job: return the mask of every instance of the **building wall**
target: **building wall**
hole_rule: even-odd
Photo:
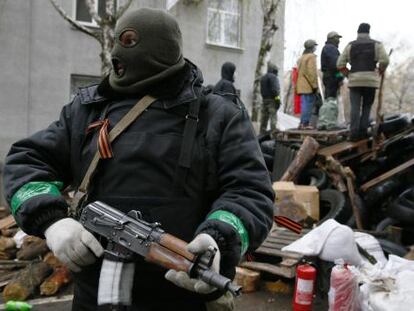
[[[242,14],[242,26],[241,45],[240,49],[223,47],[207,44],[207,15],[208,1],[204,0],[196,4],[191,4],[187,5],[180,1],[169,10],[177,19],[180,25],[183,35],[183,41],[184,55],[198,66],[202,71],[206,85],[217,83],[220,78],[221,67],[224,62],[229,61],[233,62],[236,66],[236,79],[235,84],[236,88],[241,90],[241,98],[247,107],[251,107],[253,81],[259,49],[262,26],[262,9],[259,1],[243,1]],[[283,60],[284,48],[283,44],[284,34],[284,0],[279,10],[278,19],[279,29],[276,34],[273,52],[270,59],[280,67],[278,68],[283,68]],[[281,77],[284,76],[281,69]]]
[[[58,118],[61,107],[70,101],[70,82],[71,74],[94,76],[100,76],[99,44],[96,40],[77,30],[61,17],[47,0],[2,0],[0,4],[0,66],[2,70],[0,80],[0,161],[4,158],[12,143],[45,127]],[[232,49],[206,45],[207,0],[203,0],[197,5],[184,5],[181,0],[172,8],[171,13],[177,17],[183,33],[185,56],[198,65],[204,74],[206,84],[214,84],[219,80],[221,64],[226,61],[233,61],[237,67],[236,87],[241,89],[242,100],[250,107],[253,80],[261,33],[261,9],[258,1],[244,1],[242,23],[242,49]],[[281,27],[277,34],[272,59],[283,69],[283,8],[280,20]],[[132,7],[144,6],[165,8],[167,0],[139,0]],[[72,15],[74,2],[70,0],[60,0],[60,4],[68,13]]]

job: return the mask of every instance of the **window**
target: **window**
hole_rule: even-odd
[[[81,75],[73,74],[71,75],[70,84],[70,99],[71,101],[76,94],[77,94],[78,90],[78,88],[90,85],[99,83],[102,79],[101,77],[97,76]]]
[[[89,13],[88,7],[86,3],[86,0],[75,0],[75,11],[74,9],[75,15],[75,19],[80,22],[86,25],[91,26],[96,26],[96,22],[94,21]],[[106,0],[95,0],[95,8],[97,11],[99,16],[104,16],[106,7]],[[115,1],[115,8],[117,7]]]
[[[207,29],[207,43],[230,47],[240,47],[241,35],[241,0],[209,0],[208,4]]]

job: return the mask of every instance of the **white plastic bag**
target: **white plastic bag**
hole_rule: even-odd
[[[334,262],[341,259],[346,263],[354,265],[359,265],[362,261],[361,255],[359,253],[355,241],[352,229],[344,225],[340,224],[333,219],[329,219],[318,227],[312,230],[301,238],[287,246],[283,247],[281,251],[287,251],[300,253],[306,256],[319,256],[322,260]]]
[[[414,261],[404,259],[398,256],[390,255],[387,264],[382,267],[379,263],[373,266],[366,263],[360,267],[355,269],[359,274],[359,279],[363,284],[360,286],[362,311],[410,311],[414,310]]]
[[[365,250],[371,255],[383,266],[387,263],[387,260],[381,247],[379,243],[375,237],[366,233],[360,232],[354,232],[355,241]],[[362,257],[365,262],[369,262],[366,258]]]

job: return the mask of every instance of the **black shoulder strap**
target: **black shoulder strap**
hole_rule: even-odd
[[[177,190],[182,190],[186,180],[188,170],[191,166],[191,162],[194,144],[196,137],[197,130],[199,121],[199,113],[202,100],[204,96],[201,88],[197,98],[197,99],[189,104],[188,112],[185,118],[186,119],[185,124],[181,146],[179,158],[178,165],[175,177],[175,186]]]

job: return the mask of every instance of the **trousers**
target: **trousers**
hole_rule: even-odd
[[[279,108],[280,104],[280,100],[276,100],[272,98],[264,98],[263,101],[261,113],[260,132],[262,134],[266,132],[268,124],[270,118],[270,125],[271,131],[275,130],[276,129],[277,119],[277,111]]]
[[[350,131],[351,137],[363,137],[367,135],[367,131],[369,126],[369,120],[371,108],[374,101],[375,97],[376,88],[370,87],[350,87],[350,100],[351,104],[350,121]]]

